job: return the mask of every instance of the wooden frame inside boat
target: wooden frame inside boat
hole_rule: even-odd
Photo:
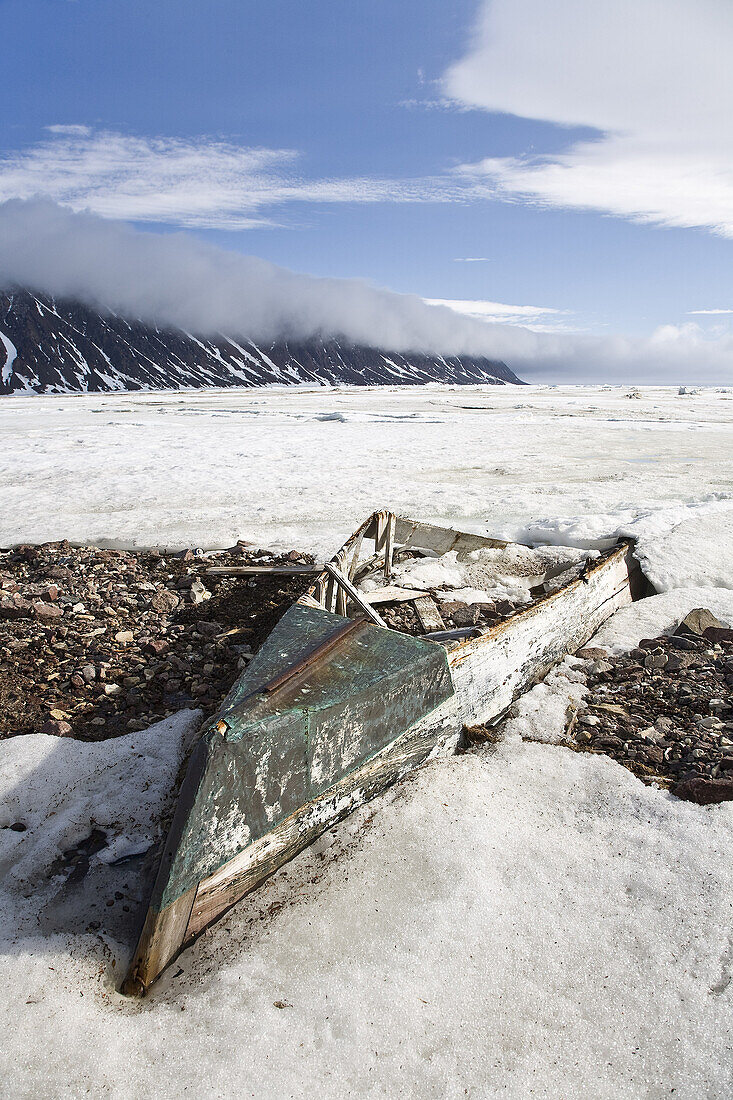
[[[121,991],[141,996],[174,957],[224,912],[335,823],[430,757],[454,751],[464,726],[494,720],[563,656],[583,646],[608,616],[643,593],[644,579],[627,542],[620,543],[556,590],[479,635],[446,644],[389,630],[358,584],[362,576],[378,568],[388,585],[399,556],[418,548],[439,555],[455,550],[458,559],[477,550],[506,548],[509,543],[402,518],[382,510],[365,521],[324,568],[305,595],[287,611],[231,691],[218,714],[205,725],[192,753],[178,798],[145,921]]]

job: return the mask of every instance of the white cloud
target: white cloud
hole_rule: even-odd
[[[428,304],[448,307],[458,313],[488,323],[495,323],[522,326],[531,331],[540,332],[574,332],[578,329],[561,319],[569,312],[552,308],[527,305],[514,305],[483,300],[425,299]]]
[[[265,342],[279,338],[299,339],[322,335],[396,351],[422,351],[448,355],[483,355],[506,361],[520,376],[539,381],[665,382],[686,384],[733,383],[733,334],[707,335],[695,322],[660,327],[650,338],[599,337],[560,331],[534,331],[542,322],[562,324],[562,316],[542,307],[464,301],[432,306],[416,296],[394,293],[354,279],[317,278],[289,271],[257,258],[218,248],[188,234],[146,232],[87,213],[74,213],[47,200],[10,201],[0,205],[0,288],[15,284],[117,310],[126,316],[203,333],[226,333]]]
[[[563,153],[546,156],[490,157],[460,168],[458,173],[481,194],[558,206],[596,209],[636,220],[672,226],[705,227],[724,236],[733,236],[733,73],[733,5],[727,0],[616,0],[612,3],[590,3],[584,0],[484,0],[470,51],[445,74],[445,90],[461,104],[569,126],[591,127],[599,131],[598,138],[574,143]]]
[[[456,257],[453,262],[478,263],[487,262],[491,262],[491,258],[487,257]]]
[[[297,152],[292,150],[248,147],[208,138],[186,139],[137,137],[108,131],[93,132],[84,126],[48,126],[51,136],[35,146],[0,157],[0,201],[45,196],[77,210],[88,210],[104,217],[175,224],[188,227],[240,229],[273,224],[266,211],[289,202],[326,203],[439,202],[456,200],[466,188],[465,182],[445,177],[397,180],[360,178],[306,180],[296,172]]]
[[[733,309],[701,309],[699,310],[693,310],[687,311],[689,315],[724,315],[733,314]]]

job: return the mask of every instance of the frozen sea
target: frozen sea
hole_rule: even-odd
[[[0,1028],[0,1079],[7,1097],[290,1097],[529,1098],[727,1100],[733,1090],[733,804],[698,808],[642,783],[609,758],[577,754],[552,742],[561,734],[565,702],[577,688],[561,668],[525,698],[501,746],[433,763],[338,827],[237,907],[182,957],[143,1004],[127,1002],[114,991],[126,958],[112,936],[86,928],[83,909],[59,912],[56,856],[100,826],[114,838],[115,852],[144,847],[198,715],[190,713],[111,743],[90,745],[33,734],[0,744]],[[595,545],[628,532],[661,594],[617,614],[601,631],[603,643],[620,653],[702,604],[733,624],[733,393],[621,387],[283,390],[0,399],[0,545],[55,539],[137,546],[228,546],[236,539],[330,553],[374,507],[510,538]]]
[[[388,507],[406,515],[512,538],[594,540],[636,523],[640,535],[655,525],[661,535],[684,524],[689,509],[718,531],[733,503],[733,392],[710,390],[680,396],[675,388],[645,388],[632,398],[628,387],[428,387],[358,389],[268,389],[0,399],[0,545],[61,538],[135,546],[224,547],[243,537],[257,543],[330,552],[375,508]]]

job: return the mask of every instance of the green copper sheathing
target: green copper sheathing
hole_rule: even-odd
[[[323,610],[294,605],[280,622],[228,696],[222,709],[205,731],[189,766],[153,899],[156,909],[164,908],[295,811],[349,773],[454,693],[444,649],[434,644],[371,625],[351,635],[294,681],[268,696],[259,689],[334,634],[347,620]],[[216,728],[220,718],[227,724],[224,734]]]

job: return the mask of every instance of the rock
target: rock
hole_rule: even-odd
[[[59,588],[55,585],[49,585],[41,594],[43,600],[53,602],[57,600],[59,595]]]
[[[644,665],[646,668],[659,669],[664,668],[668,662],[668,658],[667,654],[662,652],[663,653],[649,653],[644,659]]]
[[[63,614],[63,609],[56,604],[48,603],[41,601],[33,602],[33,612],[36,618],[44,620],[48,620],[60,618]]]
[[[211,598],[211,593],[205,586],[198,576],[192,583],[189,591],[189,595],[192,603],[199,604]]]
[[[111,696],[118,695],[122,692],[122,687],[118,684],[113,682],[111,683],[105,683],[103,689],[104,694],[107,696]]]
[[[722,627],[707,627],[703,633],[705,639],[715,644],[723,642],[733,642],[733,629]]]
[[[178,595],[172,592],[167,589],[163,589],[155,595],[151,601],[152,608],[161,613],[167,613],[173,610],[179,606],[180,602]]]
[[[0,619],[14,619],[30,617],[32,610],[32,604],[27,600],[25,600],[18,592],[8,594],[4,593],[0,596]]]
[[[45,722],[41,728],[41,733],[46,735],[63,737],[72,735],[73,731],[71,726],[66,720],[50,719]]]
[[[133,644],[134,638],[132,631],[128,630],[121,630],[114,635],[115,641],[123,645]]]
[[[707,608],[697,608],[690,611],[688,615],[684,618],[678,626],[675,632],[676,635],[682,635],[689,634],[701,636],[707,629],[712,628],[726,629],[723,623],[718,620]]]
[[[676,635],[668,638],[668,643],[673,647],[679,650],[688,651],[695,651],[699,648],[692,639],[683,635],[678,636]]]
[[[169,647],[169,643],[162,639],[151,639],[144,647],[145,652],[151,655],[157,656],[165,652]]]
[[[96,679],[96,667],[92,664],[86,664],[81,670],[81,675],[86,683],[90,683]]]
[[[671,792],[679,798],[703,805],[716,804],[733,799],[733,779],[710,779],[701,777],[683,779],[671,788]]]

